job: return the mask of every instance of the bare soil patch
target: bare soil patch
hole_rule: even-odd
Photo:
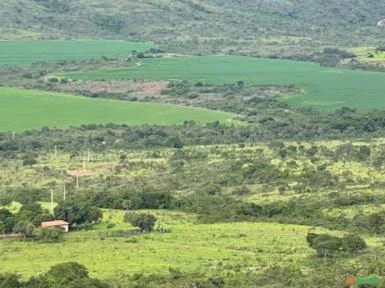
[[[61,84],[58,88],[64,92],[71,93],[77,93],[82,94],[86,93],[97,94],[124,94],[141,99],[147,97],[159,97],[161,93],[167,86],[168,82],[166,81],[146,82],[124,81],[115,80],[113,81],[77,81]]]

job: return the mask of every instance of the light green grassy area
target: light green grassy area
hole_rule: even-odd
[[[79,60],[90,59],[98,59],[103,56],[110,57],[130,57],[132,50],[143,51],[155,46],[152,43],[132,42],[113,40],[40,40],[38,41],[0,41],[0,65],[8,64],[11,65],[23,65],[41,61]]]
[[[262,59],[238,56],[209,56],[197,57],[183,57],[156,59],[143,59],[137,66],[123,69],[87,71],[70,73],[67,76],[73,79],[103,80],[120,79],[155,80],[187,80],[194,83],[198,82],[211,83],[234,83],[241,80],[248,84],[266,84],[289,85],[293,84],[303,88],[305,92],[300,95],[286,97],[286,101],[296,106],[310,106],[322,110],[333,110],[344,106],[353,107],[363,111],[374,109],[380,109],[385,107],[385,74],[383,73],[348,70],[329,68],[322,68],[318,64],[312,63],[281,60]]]
[[[12,201],[12,202],[9,206],[5,207],[0,205],[0,209],[4,208],[8,210],[13,213],[17,213],[20,209],[22,205],[18,202]]]
[[[369,215],[373,213],[381,212],[385,211],[385,204],[379,204],[375,205],[371,204],[372,205],[366,204],[368,205],[356,205],[348,207],[340,208],[334,208],[326,209],[323,211],[325,215],[337,217],[342,217],[342,216],[348,219],[353,219],[356,215],[360,214],[365,215]],[[380,191],[377,192],[380,193]]]
[[[177,268],[187,272],[200,271],[208,271],[214,273],[217,267],[222,267],[226,271],[231,271],[235,269],[256,271],[275,264],[304,267],[310,256],[314,255],[314,251],[307,246],[306,237],[309,227],[304,226],[264,223],[195,224],[194,216],[180,212],[160,211],[149,211],[158,217],[157,225],[173,230],[168,234],[162,234],[156,233],[125,238],[100,238],[100,232],[106,231],[106,223],[114,223],[118,225],[112,230],[127,229],[133,229],[130,225],[122,222],[124,211],[105,210],[103,222],[95,227],[95,231],[77,232],[72,232],[65,236],[65,242],[56,244],[44,244],[36,242],[24,242],[17,240],[6,240],[0,241],[0,272],[16,272],[26,277],[47,271],[52,266],[59,263],[71,261],[76,261],[88,267],[92,276],[103,279],[107,279],[122,273],[130,275],[137,273],[156,273],[167,274],[169,267]],[[330,232],[339,236],[338,232]],[[318,232],[327,230],[316,229]]]
[[[360,61],[371,62],[385,62],[385,53],[380,51],[376,52],[376,48],[374,47],[357,47],[353,48],[347,49],[356,55]]]
[[[66,95],[62,94],[12,88],[0,88],[0,131],[19,131],[38,128],[45,126],[54,127],[67,127],[73,125],[96,123],[100,124],[105,123],[116,123],[133,125],[152,124],[166,125],[177,124],[181,124],[186,120],[193,120],[200,123],[212,122],[217,120],[221,122],[230,122],[234,115],[229,113],[204,109],[184,107],[180,106],[149,103],[141,103],[102,99],[95,99]]]
[[[76,261],[86,266],[93,277],[104,279],[115,278],[122,275],[132,275],[136,273],[154,273],[167,274],[170,268],[177,268],[184,272],[205,271],[215,275],[236,270],[261,272],[265,268],[275,265],[297,267],[308,269],[309,263],[313,263],[315,252],[306,244],[306,235],[309,230],[318,233],[328,233],[340,236],[347,232],[329,230],[305,226],[269,223],[233,223],[199,224],[195,215],[174,211],[151,211],[158,219],[157,227],[172,229],[170,234],[160,234],[156,233],[125,238],[104,237],[107,231],[133,229],[130,225],[122,221],[125,212],[117,210],[103,210],[103,221],[95,226],[93,231],[73,232],[67,235],[64,242],[56,244],[45,244],[38,242],[26,242],[11,240],[0,241],[0,272],[19,272],[24,278],[47,271],[52,266],[61,262]],[[162,177],[169,172],[169,160],[176,150],[171,149],[156,149],[158,156],[154,157],[155,150],[110,151],[98,154],[91,151],[91,162],[86,162],[86,171],[89,175],[80,178],[80,189],[86,183],[88,189],[92,190],[92,183],[102,183],[101,176],[132,179],[139,175],[158,185],[156,177]],[[19,183],[27,182],[31,187],[42,188],[56,182],[55,201],[59,201],[62,196],[62,182],[72,183],[73,179],[61,172],[72,169],[81,171],[83,154],[80,150],[76,157],[60,151],[56,157],[52,152],[38,157],[38,163],[32,167],[22,166],[20,159],[5,161],[0,168],[0,185],[6,185],[10,188]],[[199,151],[210,155],[202,162],[198,159],[184,165],[188,173],[194,174],[196,179],[209,179],[199,176],[197,170],[207,173],[212,169],[216,174],[223,158],[223,152],[232,154],[233,159],[251,159],[273,155],[273,150],[264,143],[241,147],[234,145],[183,147],[184,152]],[[342,174],[346,168],[358,182],[352,186],[337,191],[342,195],[357,190],[361,183],[358,178],[366,179],[370,173],[375,179],[382,179],[385,168],[370,168],[370,162],[342,161],[326,166],[336,175]],[[263,192],[260,185],[250,185],[251,194],[244,197],[245,201],[249,200],[263,204],[273,201],[289,199],[293,197],[313,197],[314,201],[327,199],[330,189],[308,193],[298,193],[288,191],[281,195],[277,191]],[[383,211],[384,205],[371,204],[326,209],[322,212],[333,217],[345,216],[351,219],[358,211],[367,214],[377,211]],[[288,162],[295,160],[298,165],[291,173],[297,173],[308,165],[312,165],[307,156],[289,156],[285,159],[275,158],[271,161],[281,169],[285,169]],[[334,149],[344,141],[315,141],[306,143],[286,142],[287,146],[291,144],[301,144],[307,149],[313,146]],[[127,170],[117,171],[112,168],[120,162],[119,156],[123,153],[127,155],[127,162],[133,167]],[[383,236],[368,237],[362,234],[370,248],[382,246]],[[373,155],[380,153],[384,138],[367,143],[371,146]],[[371,191],[363,189],[361,193],[376,195],[382,193],[381,189]],[[13,201],[11,206],[14,213],[21,206]],[[318,164],[327,163],[330,159],[321,156]],[[43,208],[50,209],[50,202],[41,202]],[[352,145],[362,145],[366,142],[356,141]],[[112,229],[106,229],[108,224],[116,224]],[[168,178],[159,178],[160,182]]]

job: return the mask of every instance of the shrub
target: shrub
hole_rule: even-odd
[[[124,217],[124,221],[129,223],[134,226],[139,228],[142,232],[152,232],[156,221],[157,221],[156,217],[151,214],[143,213],[138,214],[134,213],[126,213]]]
[[[63,240],[63,236],[64,232],[63,229],[59,228],[54,228],[52,229],[41,229],[38,234],[38,238],[43,242],[48,243],[55,243],[59,242]]]
[[[359,236],[355,234],[349,234],[351,235],[344,236],[342,239],[342,250],[345,251],[350,254],[355,254],[367,248],[367,245],[364,239]]]

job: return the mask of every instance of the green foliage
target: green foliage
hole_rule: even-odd
[[[19,282],[20,277],[18,275],[9,273],[4,273],[6,274],[0,274],[0,287],[3,288],[20,288],[22,287],[20,281]]]
[[[146,213],[139,213],[141,214],[129,212],[124,215],[124,221],[129,223],[134,226],[139,228],[141,231],[148,232],[152,232],[156,221],[157,221],[156,217],[154,215]]]
[[[35,227],[33,223],[25,220],[26,221],[21,221],[17,222],[13,229],[14,234],[15,233],[22,234],[24,238],[33,236],[33,234]]]
[[[341,238],[327,234],[322,234],[308,233],[306,239],[309,246],[317,251],[317,255],[320,257],[335,256],[341,254],[343,251],[349,255],[354,255],[362,251],[368,247],[364,239],[362,239],[359,235],[353,234],[347,235]]]
[[[49,243],[56,243],[62,241],[63,239],[64,232],[63,229],[59,228],[55,228],[45,229],[44,228],[39,230],[38,237],[42,242]]]
[[[15,215],[19,222],[20,221],[31,221],[35,226],[39,226],[41,222],[46,221],[53,220],[52,215],[49,214],[48,211],[44,210],[39,203],[34,202],[30,202],[22,205],[20,209],[16,215]]]
[[[369,226],[372,232],[377,233],[381,233],[385,231],[385,214],[384,212],[380,212],[378,213],[374,213],[369,216],[368,221]]]
[[[342,247],[342,240],[338,237],[326,234],[319,234],[321,235],[317,235],[314,237],[307,237],[308,242],[309,246],[317,251],[317,255],[320,257],[325,257],[325,258],[329,255],[334,255],[341,251]]]
[[[8,218],[13,216],[13,215],[8,209],[2,208],[0,210],[0,222],[1,220],[4,224],[4,221]]]
[[[31,166],[37,163],[36,157],[35,159],[34,157],[30,155],[26,155],[23,160],[23,165],[26,166]]]
[[[347,235],[342,238],[342,248],[344,252],[345,250],[348,254],[353,255],[361,251],[362,251],[368,247],[364,239],[359,236],[360,235],[354,234],[349,234],[351,235]]]
[[[364,111],[368,111],[384,107],[380,95],[385,85],[383,73],[368,73],[364,71],[323,68],[313,63],[294,61],[265,59],[227,55],[225,56],[216,56],[165,58],[144,59],[139,66],[127,68],[78,72],[68,74],[69,79],[98,80],[104,79],[113,80],[121,79],[162,80],[178,79],[211,84],[229,84],[234,83],[239,79],[244,79],[245,83],[259,85],[273,84],[280,85],[295,85],[302,88],[304,92],[294,96],[286,97],[286,101],[290,104],[301,107],[313,107],[319,110],[333,111],[338,108],[351,107]],[[184,82],[179,82],[179,90],[187,91]],[[372,101],[367,101],[367,97],[371,97]],[[204,68],[205,74],[201,73]]]
[[[53,266],[48,272],[37,277],[33,277],[26,281],[23,287],[28,288],[48,288],[55,287],[76,288],[80,287],[91,288],[107,288],[111,286],[107,284],[108,283],[98,280],[89,277],[87,269],[82,265],[78,263],[74,262],[67,262],[69,263],[64,263]]]
[[[84,200],[72,197],[64,201],[59,202],[57,206],[55,207],[54,212],[55,218],[67,221],[70,225],[72,227],[87,223],[94,223],[98,221],[102,218],[102,211],[98,208],[93,206],[88,202]]]
[[[139,40],[146,39],[160,42],[176,50],[200,51],[198,49],[206,51],[229,50],[240,50],[244,46],[259,46],[265,44],[275,46],[287,42],[292,45],[319,45],[319,43],[344,44],[348,46],[364,41],[379,44],[383,38],[383,29],[375,26],[377,21],[383,18],[384,3],[378,1],[360,0],[352,2],[347,0],[339,1],[291,1],[277,0],[273,2],[267,1],[233,1],[224,3],[220,1],[156,1],[152,0],[147,2],[113,1],[108,2],[85,0],[78,1],[76,4],[54,0],[44,1],[19,1],[1,4],[0,10],[4,12],[1,30],[2,37],[13,39],[17,37],[56,38],[66,38],[70,37],[83,39],[96,38],[134,39]],[[110,8],[106,11],[100,9],[105,3]],[[317,23],[316,26],[302,24],[304,23]],[[229,17],[238,20],[229,22]]]

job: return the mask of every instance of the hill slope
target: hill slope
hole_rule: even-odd
[[[258,45],[265,41],[279,42],[282,35],[302,38],[285,39],[285,43],[298,44],[324,43],[328,45],[337,43],[353,45],[378,42],[378,38],[385,35],[385,27],[377,27],[377,22],[385,16],[385,1],[359,0],[240,0],[175,0],[143,0],[139,1],[125,0],[108,1],[102,0],[10,0],[0,2],[0,33],[4,39],[29,37],[36,38],[62,37],[87,38],[112,38],[153,41],[160,43],[173,43],[174,48],[193,45],[197,46],[209,43],[217,47],[224,43],[227,48],[236,45],[241,41],[252,42]]]

